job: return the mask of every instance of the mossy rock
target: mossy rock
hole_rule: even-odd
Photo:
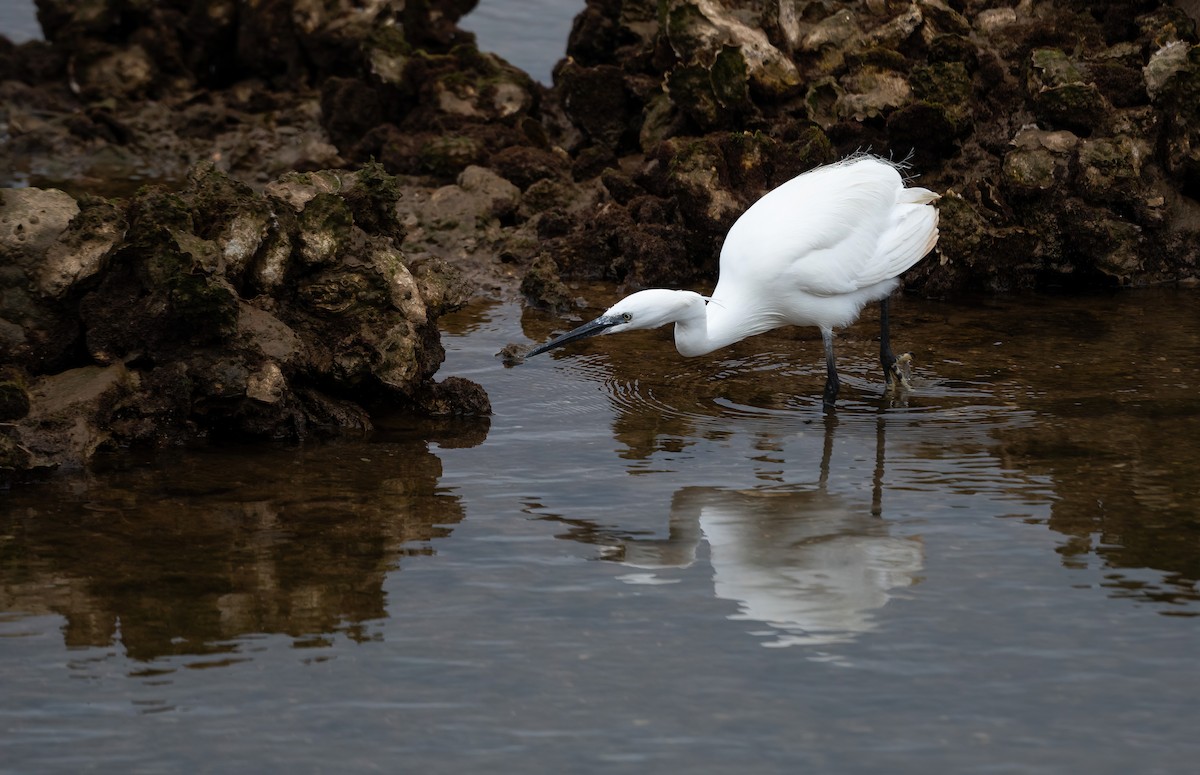
[[[1056,127],[1063,127],[1086,133],[1096,130],[1108,115],[1107,102],[1094,84],[1073,83],[1042,90],[1035,95],[1034,104],[1038,117],[1047,124]]]
[[[188,341],[199,344],[224,340],[236,331],[238,315],[238,297],[236,291],[222,278],[196,272],[178,274],[169,285],[168,296],[175,323]]]
[[[906,72],[909,68],[909,64],[906,58],[894,49],[881,46],[872,46],[847,53],[845,61],[848,68],[852,70],[869,67],[900,72]]]
[[[1064,174],[1064,164],[1060,158],[1045,148],[1016,149],[1005,155],[1002,167],[1002,181],[1005,187],[1018,193],[1024,194],[1045,192],[1059,185]]]
[[[31,457],[28,450],[16,439],[0,431],[0,488],[7,488],[29,472],[31,465]]]
[[[485,149],[479,141],[471,137],[459,135],[445,135],[431,138],[422,144],[418,154],[420,167],[424,171],[442,177],[454,177],[471,164],[479,164],[484,161]]]
[[[741,50],[733,46],[723,46],[718,53],[709,71],[713,94],[718,102],[726,111],[745,112],[753,107],[750,96],[747,62]]]
[[[725,123],[727,116],[714,92],[709,69],[700,65],[684,65],[673,68],[667,76],[666,84],[672,103],[705,131]]]
[[[150,187],[140,190],[130,206],[128,215],[129,227],[122,253],[137,253],[151,255],[159,249],[163,241],[173,242],[172,233],[194,233],[194,225],[189,207],[184,199],[178,193],[170,193],[158,188]],[[154,282],[163,278],[151,277]]]
[[[887,117],[886,124],[891,147],[902,153],[911,148],[937,158],[948,158],[958,150],[958,139],[962,134],[962,127],[949,116],[951,112],[945,105],[916,101],[891,112]]]
[[[949,262],[966,263],[981,255],[986,243],[987,222],[966,199],[960,196],[942,196],[938,203],[940,227],[939,250]]]
[[[1150,46],[1161,47],[1173,41],[1182,41],[1193,44],[1197,42],[1196,22],[1183,7],[1166,5],[1136,18],[1136,22],[1140,35]]]
[[[193,166],[188,173],[187,186],[180,195],[191,213],[195,233],[206,239],[215,239],[233,218],[252,210],[269,214],[270,210],[265,200],[245,184],[220,171],[210,162],[202,162]]]
[[[956,132],[964,131],[970,126],[973,89],[972,81],[964,63],[957,61],[951,62],[938,62],[927,65],[919,65],[910,70],[909,81],[914,99],[940,108],[946,119],[952,123]]]
[[[344,197],[332,193],[322,192],[315,195],[305,206],[299,220],[299,248],[297,255],[304,264],[310,266],[330,266],[338,261],[345,247],[352,238],[352,230],[355,224],[353,214]]]
[[[29,412],[30,402],[26,389],[25,380],[15,373],[0,374],[0,422],[7,422],[21,419]]]
[[[553,258],[541,252],[534,260],[521,281],[520,290],[526,302],[533,306],[561,313],[568,312],[576,306],[575,297],[559,276],[558,267]]]
[[[1180,50],[1187,44],[1177,43],[1161,57],[1158,75],[1158,86],[1154,93],[1154,103],[1164,114],[1163,148],[1167,171],[1183,182],[1184,187],[1193,192],[1200,191],[1200,46],[1186,47],[1186,56],[1181,56]]]
[[[365,164],[353,175],[352,182],[342,193],[342,197],[351,213],[354,223],[369,234],[377,234],[389,237],[398,244],[403,241],[405,230],[396,211],[396,205],[401,196],[400,186],[395,176],[390,175],[379,162],[372,161]]]
[[[943,34],[936,37],[929,43],[929,63],[948,63],[955,62],[963,64],[968,71],[973,71],[978,65],[978,58],[979,52],[977,47],[968,36],[957,34]]]
[[[1034,288],[1043,269],[1043,260],[1039,255],[1039,240],[1048,236],[1051,241],[1057,239],[1047,230],[1038,231],[1017,227],[996,226],[973,204],[957,194],[946,194],[938,202],[941,234],[938,246],[939,262],[924,260],[908,276],[927,293],[945,293],[972,290],[1005,291]]]
[[[1129,202],[1138,199],[1141,191],[1142,153],[1133,139],[1127,136],[1080,141],[1077,157],[1078,172],[1076,176],[1081,193],[1090,201],[1098,203]]]
[[[912,98],[912,90],[907,78],[900,72],[886,68],[868,67],[854,71],[841,79],[841,84],[844,90],[836,105],[836,112],[839,119],[859,122],[883,116],[908,103]]]
[[[625,85],[625,76],[620,68],[610,65],[583,67],[570,62],[556,70],[556,80],[563,99],[564,110],[568,116],[592,143],[617,150],[628,133],[632,136],[631,125],[635,116],[635,108]]]
[[[838,122],[837,105],[847,91],[834,78],[827,76],[817,79],[809,85],[804,101],[807,117],[813,122],[826,129]]]
[[[1038,91],[1074,84],[1082,84],[1090,80],[1086,66],[1072,59],[1064,52],[1055,48],[1039,48],[1030,53],[1030,91],[1034,93]]]
[[[1070,58],[1063,51],[1053,48],[1041,48],[1031,52],[1027,86],[1036,114],[1041,121],[1055,127],[1068,128],[1086,133],[1092,132],[1104,121],[1112,109],[1093,81],[1086,65]]]
[[[1060,221],[1063,229],[1063,238],[1081,268],[1092,268],[1121,283],[1127,283],[1142,270],[1145,252],[1143,248],[1142,229],[1136,224],[1112,217],[1107,210],[1082,206],[1067,207]]]
[[[697,6],[690,2],[659,2],[660,25],[665,32],[667,41],[678,58],[685,61],[691,58],[698,51],[709,47],[714,36],[710,22]]]

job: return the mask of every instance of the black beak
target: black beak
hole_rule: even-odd
[[[619,319],[601,316],[539,346],[525,354],[525,359],[572,342],[600,334],[623,321]]]

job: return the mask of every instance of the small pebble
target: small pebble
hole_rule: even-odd
[[[531,348],[527,346],[514,343],[510,343],[503,348],[496,354],[503,359],[504,366],[514,366],[523,363],[525,359],[525,355]]]

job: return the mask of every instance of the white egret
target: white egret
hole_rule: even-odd
[[[867,303],[881,301],[880,359],[889,385],[903,378],[889,340],[888,297],[899,284],[898,277],[932,250],[938,238],[938,210],[930,204],[940,195],[923,188],[906,186],[898,165],[871,155],[861,154],[803,173],[766,194],[743,213],[729,231],[721,251],[719,280],[710,298],[691,291],[652,289],[630,294],[595,319],[528,352],[526,358],[592,335],[655,328],[673,322],[676,349],[686,357],[703,355],[743,339],[787,325],[818,326],[823,339],[827,369],[823,402],[832,406],[840,389],[833,348],[833,330],[852,324]]]

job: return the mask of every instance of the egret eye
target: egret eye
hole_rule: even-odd
[[[630,322],[632,319],[632,314],[627,312],[622,314],[621,317],[624,322]]]

